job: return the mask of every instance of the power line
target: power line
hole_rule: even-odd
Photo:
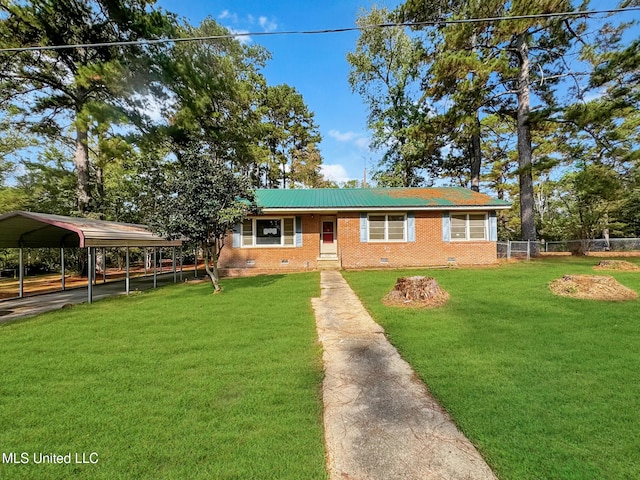
[[[440,20],[416,22],[387,23],[362,26],[329,29],[290,31],[258,32],[247,32],[231,33],[222,35],[146,40],[124,41],[82,44],[4,48],[0,49],[0,53],[10,52],[43,51],[60,50],[78,48],[92,48],[122,46],[149,45],[229,39],[244,37],[257,37],[295,35],[311,35],[341,33],[379,28],[414,27],[447,25],[454,24],[479,23],[533,19],[540,19],[562,17],[586,17],[601,14],[609,14],[636,11],[640,11],[640,7],[628,7],[618,9],[583,11],[496,17],[449,20]]]

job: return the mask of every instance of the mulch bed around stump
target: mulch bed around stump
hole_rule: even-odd
[[[439,286],[438,282],[433,277],[417,276],[398,278],[393,290],[386,295],[382,300],[384,304],[388,306],[417,307],[426,308],[442,306],[449,300],[449,294]]]
[[[594,269],[599,270],[605,270],[628,271],[640,271],[640,266],[636,264],[627,261],[621,260],[601,260],[598,265],[594,266]]]
[[[626,287],[610,276],[578,275],[564,275],[562,278],[554,280],[549,286],[553,293],[557,295],[574,298],[609,301],[623,301],[636,299],[638,296],[636,292]]]

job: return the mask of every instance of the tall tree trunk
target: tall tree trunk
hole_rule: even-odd
[[[281,163],[282,177],[282,189],[286,189],[286,181],[287,177],[286,172],[286,163]]]
[[[76,139],[75,164],[77,180],[76,190],[77,196],[77,206],[81,214],[89,212],[90,203],[89,180],[89,162],[88,139],[88,133],[86,127],[82,126],[76,126]]]
[[[401,177],[401,187],[411,187],[412,170],[412,166],[409,159],[405,156],[401,155],[407,142],[407,138],[401,135],[397,140],[401,147],[399,148],[402,168],[400,173]],[[403,129],[406,125],[402,124],[398,128]]]
[[[479,109],[476,109],[474,113],[473,125],[471,130],[470,149],[470,182],[471,190],[479,192],[480,188],[480,174],[482,159],[480,137],[480,130],[481,126],[479,116]],[[471,48],[475,56],[477,49],[477,36],[474,30],[471,39]],[[470,75],[472,84],[474,84],[476,74],[473,70]]]
[[[107,163],[109,159],[105,155],[101,148],[105,141],[103,132],[98,132],[97,143],[97,154],[94,161],[95,169],[95,188],[93,201],[95,210],[100,213],[100,218],[104,219],[105,196],[104,173],[104,167]]]
[[[477,110],[475,113],[474,124],[472,134],[470,141],[470,147],[471,159],[470,170],[471,190],[478,192],[480,191],[480,174],[482,159],[480,133],[480,121]]]
[[[218,251],[217,242],[214,242],[213,246],[208,245],[205,243],[202,244],[203,251],[205,256],[205,270],[208,275],[211,279],[214,290],[213,294],[221,292],[221,288],[219,284],[218,257]],[[211,261],[212,265],[209,265]]]
[[[76,185],[77,204],[79,212],[83,214],[87,213],[90,209],[90,201],[91,199],[89,185],[89,159],[88,136],[88,127],[80,120],[81,114],[86,102],[86,90],[82,87],[78,87],[76,91],[75,117],[76,123],[76,147],[74,160],[77,180]]]
[[[516,39],[517,54],[519,65],[519,70],[517,82],[517,143],[519,167],[520,210],[522,240],[535,241],[537,237],[534,212],[534,198],[532,172],[532,145],[530,125],[530,91],[529,82],[530,78],[527,37],[528,33],[524,32],[518,35]]]
[[[99,218],[104,218],[104,213],[103,209],[104,205],[104,171],[102,167],[98,166],[95,170],[96,192],[95,190],[96,196],[97,211],[101,212],[101,217]]]

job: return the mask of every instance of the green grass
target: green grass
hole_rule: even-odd
[[[0,327],[0,452],[76,454],[97,452],[99,463],[66,465],[0,464],[0,478],[185,479],[326,479],[320,386],[322,375],[321,350],[317,343],[314,318],[309,299],[320,294],[317,273],[223,280],[224,294],[213,296],[210,284],[173,286],[126,298],[121,297],[56,312]]]
[[[345,276],[377,321],[385,328],[390,339],[421,377],[464,432],[477,445],[500,479],[640,479],[640,312],[638,300],[621,303],[569,299],[554,296],[547,287],[549,282],[565,274],[611,274],[623,284],[640,292],[640,273],[596,272],[591,268],[598,260],[565,258],[529,262],[484,269],[467,269],[346,272]],[[384,307],[380,300],[393,286],[397,277],[418,274],[433,276],[452,295],[449,304],[432,311]]]

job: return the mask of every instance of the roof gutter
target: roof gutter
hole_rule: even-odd
[[[511,205],[463,206],[458,205],[454,206],[416,206],[407,205],[403,206],[387,206],[365,207],[345,207],[323,208],[288,207],[266,208],[264,207],[259,210],[264,214],[281,213],[308,213],[312,214],[346,212],[368,212],[377,211],[381,212],[396,211],[468,211],[478,211],[505,210],[511,208]]]

